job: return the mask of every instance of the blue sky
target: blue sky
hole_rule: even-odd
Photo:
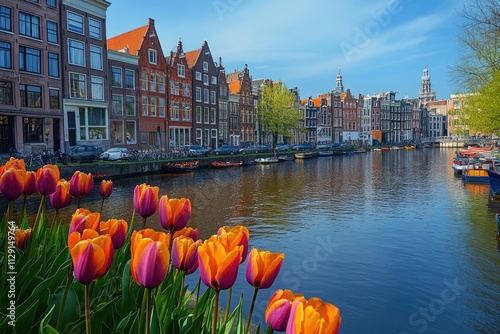
[[[398,92],[397,98],[418,96],[423,68],[427,66],[431,78],[432,90],[436,92],[438,99],[446,99],[458,89],[454,84],[449,68],[456,63],[458,49],[457,34],[460,30],[461,19],[457,11],[466,4],[467,0],[355,0],[345,1],[305,0],[193,0],[172,2],[163,0],[110,0],[112,4],[107,10],[107,34],[108,38],[147,24],[149,18],[153,18],[165,55],[175,48],[180,37],[185,51],[197,49],[207,40],[215,62],[221,57],[228,73],[242,69],[247,63],[253,79],[266,78],[283,81],[289,88],[298,86],[301,98],[315,97],[334,88],[339,65],[342,71],[344,89],[350,88],[353,94],[371,94],[392,90]]]

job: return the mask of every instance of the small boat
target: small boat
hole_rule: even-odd
[[[462,179],[467,182],[473,182],[488,183],[489,181],[488,169],[478,168],[468,168],[462,171]]]
[[[405,145],[404,148],[406,150],[411,150],[416,148],[415,145]]]
[[[222,168],[235,167],[239,167],[244,165],[243,161],[236,162],[226,161],[212,161],[211,163],[211,167],[216,168]]]
[[[392,149],[389,147],[381,147],[381,151],[389,151]]]
[[[321,157],[329,156],[333,156],[334,155],[333,151],[319,151],[318,154]]]
[[[280,155],[277,157],[280,162],[283,162],[290,161],[294,160],[294,156],[292,155]]]
[[[458,156],[453,159],[452,166],[454,173],[454,175],[462,175],[463,171],[463,170],[467,169],[468,166],[470,162],[470,158],[468,157],[460,157]]]
[[[162,171],[165,173],[181,173],[193,171],[197,168],[199,167],[199,165],[198,160],[194,162],[173,163],[167,163],[162,166]]]
[[[494,170],[488,170],[488,180],[490,189],[490,193],[495,196],[500,195],[500,173]]]
[[[254,159],[254,162],[257,164],[268,164],[275,163],[279,162],[279,159],[276,157],[268,157],[264,158],[258,158]]]
[[[306,152],[298,152],[294,154],[295,159],[307,159],[312,158],[318,155],[318,153],[317,152],[313,152],[310,151]]]

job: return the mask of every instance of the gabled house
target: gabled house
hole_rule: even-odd
[[[205,147],[218,148],[218,70],[216,65],[213,60],[212,54],[206,41],[204,41],[203,45],[198,49],[191,51],[185,53],[188,65],[193,78],[192,82],[193,96],[192,98],[194,115],[193,124],[194,138],[192,138],[192,143],[198,143]]]
[[[229,89],[227,81],[226,74],[225,66],[222,65],[222,59],[223,58],[219,57],[218,70],[218,89],[219,109],[218,113],[219,129],[219,146],[223,144],[228,142],[229,138]]]
[[[340,94],[340,98],[342,102],[343,112],[343,126],[342,141],[356,141],[359,139],[361,118],[360,117],[358,107],[358,103],[356,98],[352,96],[350,89],[345,92]]]
[[[249,73],[247,64],[245,64],[244,70],[234,72],[227,75],[227,80],[229,87],[229,94],[237,96],[239,103],[239,128],[241,144],[246,145],[251,143],[255,145],[254,102],[252,88],[252,79]]]
[[[169,82],[168,97],[168,109],[169,129],[169,147],[191,145],[192,143],[192,129],[193,125],[192,108],[192,74],[189,68],[186,56],[183,50],[182,42],[179,40],[176,53],[172,51],[170,55],[167,59],[167,82]]]
[[[125,51],[138,57],[139,103],[138,101],[139,109],[137,115],[137,146],[140,148],[164,148],[168,147],[167,133],[168,129],[166,109],[167,95],[166,89],[167,79],[167,69],[166,60],[162,50],[160,42],[155,29],[154,20],[150,18],[147,25],[143,26],[108,39],[107,44],[109,50],[121,51]],[[112,74],[111,83],[111,87],[120,87],[119,79],[123,73],[120,74],[118,67]]]

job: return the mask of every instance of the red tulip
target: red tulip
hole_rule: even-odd
[[[160,198],[159,207],[159,216],[162,227],[171,232],[177,231],[182,229],[186,226],[191,215],[191,203],[189,199],[183,198],[179,199],[175,198],[169,199],[167,195],[165,195]]]
[[[52,206],[56,209],[60,209],[65,207],[72,201],[73,197],[70,193],[70,183],[64,179],[60,179],[57,184],[55,192],[49,195],[49,199],[51,203]]]
[[[334,304],[324,302],[319,298],[312,298],[308,300],[302,299],[297,299],[293,302],[289,318],[286,329],[286,333],[295,334],[301,333],[302,334],[315,334],[326,333],[337,334],[339,330],[341,323],[340,311]]]
[[[31,233],[31,229],[21,230],[23,229],[18,229],[16,230],[15,231],[15,244],[17,248],[23,251],[24,251],[26,247]]]
[[[0,178],[0,191],[6,199],[10,201],[14,201],[22,195],[24,189],[24,185],[25,171],[21,169],[13,168],[5,169]]]
[[[68,239],[68,244],[71,256],[73,261],[74,273],[75,278],[82,284],[87,285],[93,281],[102,277],[109,269],[113,259],[114,251],[112,241],[110,235],[103,235],[99,236],[95,231],[89,230],[85,230],[81,236],[79,232],[72,232]]]
[[[86,229],[97,230],[100,220],[100,213],[97,212],[91,213],[88,209],[78,208],[72,216],[69,230],[69,234],[75,231],[82,233]]]
[[[79,171],[76,171],[73,175],[70,181],[70,192],[72,196],[77,197],[85,197],[90,195],[93,189],[94,182],[93,177],[91,173],[86,174]]]
[[[39,193],[44,196],[52,194],[56,189],[57,183],[60,178],[60,173],[59,168],[55,165],[49,165],[51,164],[40,167],[36,173],[36,188]]]
[[[27,171],[25,175],[24,184],[23,194],[27,196],[31,195],[36,192],[36,172],[32,171]]]
[[[100,184],[100,196],[104,198],[107,198],[111,196],[113,188],[113,182],[110,180],[102,180]]]
[[[282,289],[276,291],[270,299],[267,306],[265,313],[265,321],[273,330],[282,332],[285,331],[291,310],[292,304],[295,299],[304,299],[303,294],[295,294],[290,290],[280,290]]]
[[[186,227],[178,231],[174,232],[173,236],[173,240],[174,239],[182,235],[183,235],[192,239],[195,241],[197,241],[199,236],[199,232],[198,228]]]
[[[167,234],[162,232],[155,232],[152,228],[139,231],[134,231],[131,238],[131,260],[130,264],[132,276],[136,283],[148,289],[156,288],[162,283],[166,276],[168,269],[170,259],[169,246],[169,238]]]
[[[172,252],[172,261],[175,268],[179,270],[183,271],[188,275],[194,272],[198,267],[198,257],[197,250],[201,242],[197,241],[185,236],[180,236],[173,239]]]
[[[114,219],[109,220],[100,222],[100,231],[103,236],[109,234],[112,240],[114,249],[121,248],[124,244],[126,240],[126,236],[128,228],[128,224],[124,220]]]
[[[208,239],[198,247],[198,259],[201,279],[205,285],[217,291],[229,289],[234,285],[237,275],[241,257],[241,250],[242,246],[237,246],[232,250],[227,249],[220,241]]]
[[[261,251],[255,248],[250,253],[246,266],[246,278],[248,283],[258,289],[265,289],[270,287],[276,278],[281,268],[284,257],[284,253],[272,253],[268,251]]]
[[[134,195],[133,202],[135,211],[138,212],[141,217],[146,218],[152,215],[156,212],[158,205],[158,201],[159,187],[153,187],[145,184],[141,184],[136,186],[134,190]]]

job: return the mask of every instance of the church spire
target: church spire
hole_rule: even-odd
[[[338,70],[338,74],[336,78],[336,86],[334,90],[334,92],[343,93],[344,91],[340,66],[339,66]]]
[[[436,99],[436,93],[431,91],[431,84],[430,77],[428,71],[427,66],[425,66],[423,72],[419,97],[424,103],[431,101],[435,101]]]

